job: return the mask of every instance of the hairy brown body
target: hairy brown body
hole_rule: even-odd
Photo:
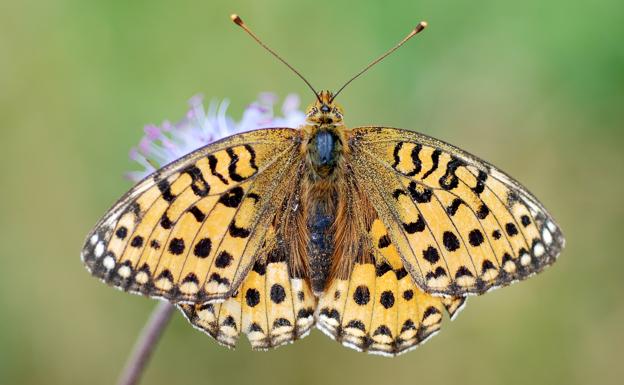
[[[316,104],[309,109],[308,122],[301,130],[301,146],[302,172],[296,206],[291,206],[294,212],[281,225],[284,242],[289,244],[291,265],[298,276],[309,277],[314,294],[321,295],[329,281],[334,278],[343,278],[348,276],[354,262],[369,260],[372,248],[365,236],[374,217],[374,210],[356,184],[348,166],[349,148],[349,133],[342,123],[342,116],[340,108],[330,103],[331,93],[323,92]]]

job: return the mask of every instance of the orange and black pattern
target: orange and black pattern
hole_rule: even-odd
[[[263,242],[269,223],[277,209],[274,202],[287,193],[280,185],[285,178],[293,178],[291,167],[295,153],[294,129],[276,129],[248,133],[226,139],[199,150],[158,171],[138,184],[117,203],[98,224],[89,236],[82,253],[84,263],[93,274],[110,284],[125,290],[155,297],[160,297],[176,302],[197,303],[228,298],[245,278]]]
[[[327,91],[308,110],[308,124],[298,129],[275,128],[248,132],[210,144],[161,169],[137,184],[102,218],[88,236],[81,255],[88,271],[110,285],[131,292],[174,302],[193,325],[226,346],[234,348],[241,333],[246,334],[254,349],[269,349],[306,336],[314,325],[347,347],[372,353],[394,356],[417,346],[439,331],[444,312],[454,318],[465,303],[467,295],[478,294],[524,279],[553,264],[564,245],[564,237],[550,214],[524,187],[491,165],[451,145],[411,131],[380,127],[345,128],[342,121],[343,112]]]
[[[399,251],[408,270],[419,286],[428,292],[453,296],[482,293],[494,287],[503,286],[537,273],[554,261],[564,244],[563,236],[554,221],[537,200],[514,180],[485,162],[445,143],[417,133],[393,128],[363,127],[354,130],[352,150],[354,154],[353,169],[360,180],[377,180],[377,184],[363,183],[375,203],[376,208],[389,228],[390,238]]]

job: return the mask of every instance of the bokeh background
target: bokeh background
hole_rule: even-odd
[[[229,22],[228,14],[236,11],[271,45],[320,88],[334,88],[405,35],[419,19],[429,20],[430,28],[346,90],[341,97],[349,125],[383,124],[414,129],[444,139],[488,160],[515,176],[541,199],[561,225],[569,243],[557,265],[531,280],[468,301],[468,306],[454,322],[444,321],[442,333],[414,352],[392,359],[366,355],[342,347],[316,331],[300,342],[266,353],[251,352],[244,338],[236,351],[229,351],[190,327],[178,314],[173,318],[145,375],[143,384],[498,384],[620,384],[624,375],[624,299],[622,243],[624,204],[622,119],[624,114],[624,3],[620,0],[441,1],[437,0],[379,2],[324,0],[309,2],[277,1],[175,1],[11,0],[0,3],[0,140],[2,144],[0,218],[0,384],[110,384],[115,381],[136,336],[156,302],[110,289],[88,275],[78,258],[85,234],[103,213],[131,184],[120,176],[134,167],[127,152],[141,138],[143,125],[182,118],[190,96],[202,92],[209,98],[230,98],[234,118],[263,90],[283,96],[297,91],[307,103],[312,98],[304,84]]]

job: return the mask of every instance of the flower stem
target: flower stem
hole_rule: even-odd
[[[133,385],[137,384],[160,338],[165,327],[173,314],[174,306],[168,302],[162,302],[156,306],[136,342],[131,355],[127,359],[125,367],[118,381],[118,385]]]

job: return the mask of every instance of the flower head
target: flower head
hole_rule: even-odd
[[[225,113],[230,102],[226,99],[219,102],[215,101],[211,102],[207,112],[204,108],[202,95],[198,95],[189,100],[190,108],[186,115],[180,122],[173,124],[166,120],[161,126],[151,125],[144,126],[144,134],[138,146],[131,149],[130,158],[138,163],[144,169],[140,171],[133,171],[126,174],[129,179],[136,182],[163,166],[199,148],[222,138],[239,133],[256,129],[271,127],[297,127],[305,123],[305,116],[303,111],[299,109],[300,100],[297,95],[291,94],[286,97],[281,108],[281,115],[274,115],[274,107],[278,100],[275,94],[269,93],[261,93],[258,98],[246,108],[241,119],[236,121]]]

